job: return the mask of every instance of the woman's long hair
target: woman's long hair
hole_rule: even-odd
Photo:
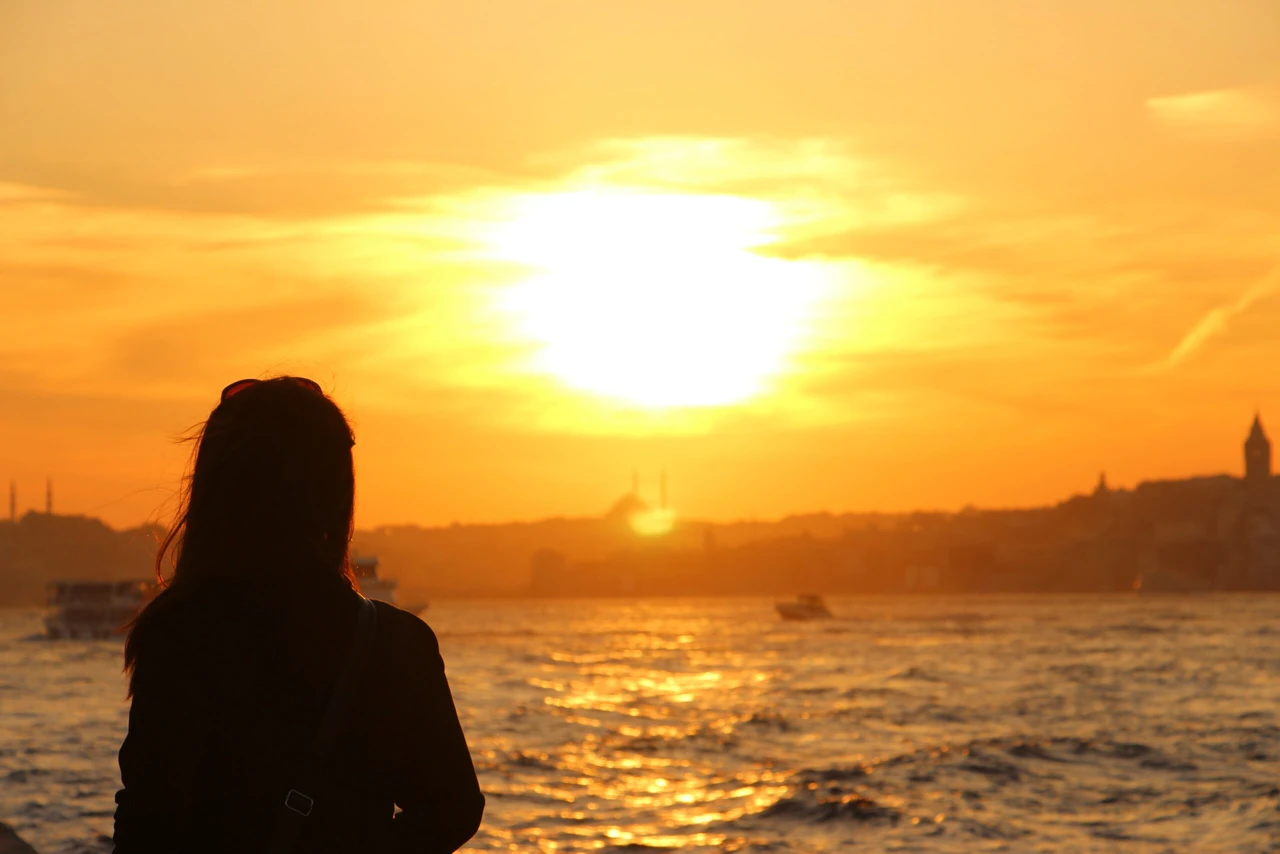
[[[319,589],[354,588],[348,553],[354,506],[353,435],[342,410],[310,380],[286,376],[245,384],[221,400],[195,435],[196,445],[175,520],[156,557],[156,572],[162,591],[132,623],[125,651],[125,669],[132,677],[139,653],[147,643],[147,628],[156,612],[172,606],[173,601],[198,599],[201,591],[248,587],[264,589],[287,596],[302,596]],[[172,576],[164,577],[166,557],[173,563]]]

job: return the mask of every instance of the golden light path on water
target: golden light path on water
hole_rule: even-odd
[[[755,250],[776,240],[786,216],[770,201],[739,196],[603,186],[516,197],[509,202],[506,218],[487,235],[492,257],[528,267],[528,276],[502,292],[498,304],[511,318],[518,336],[536,345],[529,367],[573,389],[646,409],[730,406],[764,394],[790,368],[792,357],[804,346],[819,303],[830,284],[820,264],[766,257]]]

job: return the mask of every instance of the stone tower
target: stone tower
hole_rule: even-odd
[[[1271,476],[1271,444],[1265,433],[1259,416],[1256,415],[1250,432],[1244,444],[1245,458],[1245,481],[1251,483],[1260,483],[1267,482]]]

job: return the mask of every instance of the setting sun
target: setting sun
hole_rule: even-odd
[[[752,250],[775,240],[771,232],[782,224],[781,214],[767,201],[731,196],[611,189],[595,189],[518,198],[512,205],[511,216],[489,236],[495,257],[527,267],[530,275],[502,294],[501,307],[510,312],[519,336],[536,347],[529,368],[552,376],[569,387],[648,408],[715,406],[741,402],[762,393],[787,368],[788,358],[802,345],[822,287],[821,272],[816,264],[768,258]]]

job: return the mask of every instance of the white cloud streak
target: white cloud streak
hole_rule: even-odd
[[[1167,369],[1175,368],[1184,363],[1210,341],[1228,332],[1233,320],[1246,312],[1261,300],[1280,291],[1280,266],[1277,266],[1260,281],[1251,286],[1232,303],[1209,311],[1200,320],[1182,339],[1166,358],[1163,365]]]
[[[1196,139],[1217,140],[1250,139],[1280,135],[1280,94],[1263,89],[1237,88],[1198,92],[1148,99],[1146,105],[1150,115],[1157,123],[1173,133]]]

